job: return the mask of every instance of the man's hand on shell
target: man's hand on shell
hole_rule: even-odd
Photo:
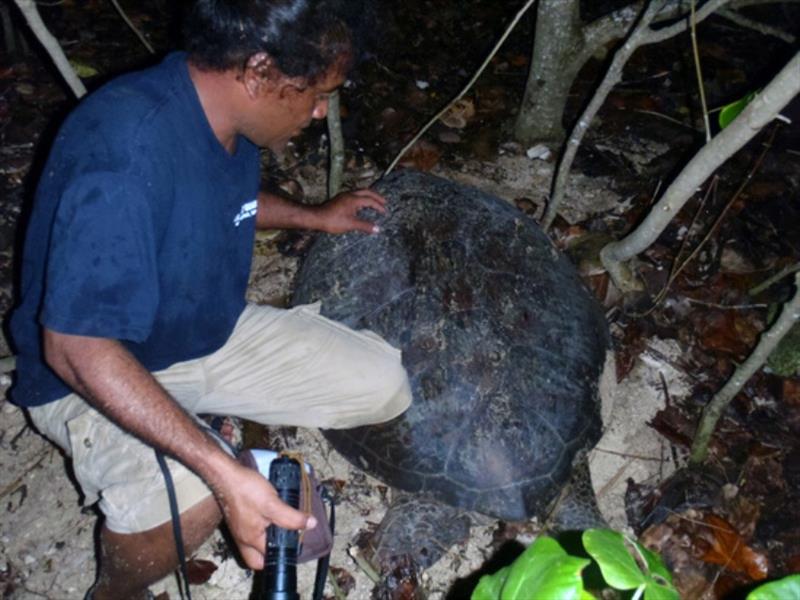
[[[321,221],[320,230],[334,234],[345,233],[351,231],[361,231],[367,233],[378,233],[379,229],[377,225],[358,216],[360,210],[370,208],[382,214],[386,212],[386,200],[380,194],[369,189],[360,189],[341,193],[319,207],[318,214]]]

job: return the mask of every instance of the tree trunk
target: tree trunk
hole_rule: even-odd
[[[565,134],[562,120],[569,91],[578,72],[586,60],[582,24],[580,20],[578,0],[540,0],[537,15],[532,59],[524,96],[515,126],[514,137],[523,144],[538,142],[561,142]]]

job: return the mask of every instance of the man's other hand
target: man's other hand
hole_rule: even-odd
[[[386,212],[386,199],[375,191],[368,189],[361,189],[352,191],[343,192],[318,207],[318,217],[320,221],[319,230],[334,234],[345,233],[351,231],[361,231],[367,233],[377,233],[379,230],[378,226],[358,216],[358,212],[363,209],[370,208],[382,214]]]
[[[242,557],[249,568],[256,570],[263,570],[267,527],[272,524],[285,529],[311,529],[317,525],[316,519],[290,507],[280,499],[274,487],[259,472],[237,464],[232,469],[221,488],[215,490],[215,494],[220,505],[229,529],[238,546]]]

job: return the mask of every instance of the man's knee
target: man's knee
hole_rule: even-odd
[[[386,360],[366,377],[356,377],[356,389],[352,389],[347,402],[331,408],[333,413],[327,428],[348,428],[385,422],[402,414],[410,405],[412,398],[408,376],[398,356],[390,360]]]
[[[407,410],[411,403],[412,397],[409,380],[406,372],[400,363],[397,367],[391,378],[387,378],[387,384],[382,392],[376,395],[376,400],[371,422],[378,423],[387,421],[401,414]]]

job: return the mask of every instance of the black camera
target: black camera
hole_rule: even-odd
[[[261,596],[263,600],[298,600],[296,566],[300,547],[298,531],[284,529],[271,524],[267,530],[267,540],[263,578],[263,588]],[[295,509],[299,508],[301,484],[301,466],[298,461],[282,455],[272,461],[269,468],[269,480],[276,490],[281,500]]]

